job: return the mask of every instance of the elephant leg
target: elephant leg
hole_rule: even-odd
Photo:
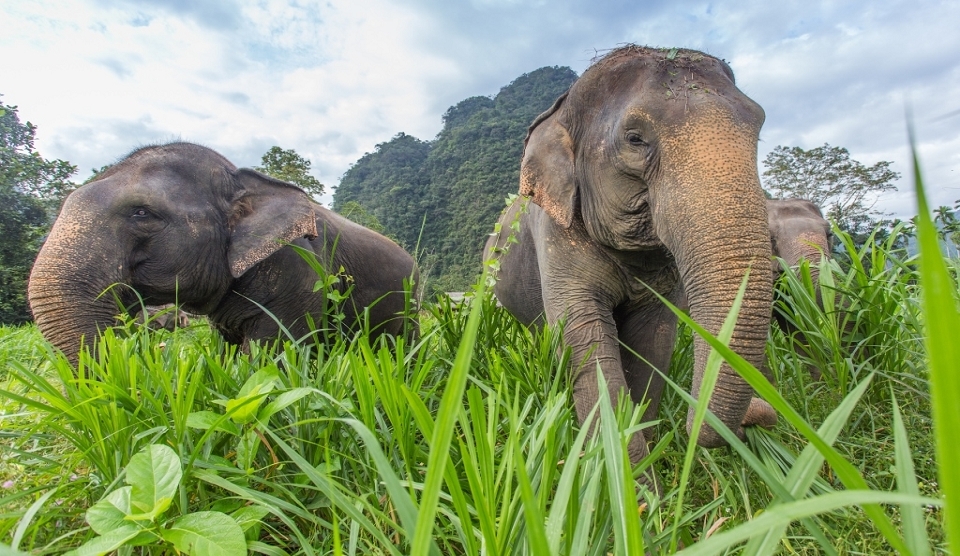
[[[630,389],[621,359],[622,352],[617,332],[616,321],[611,313],[584,312],[578,314],[591,316],[581,318],[573,317],[568,320],[564,329],[565,341],[572,349],[572,361],[576,370],[572,388],[574,404],[581,425],[590,427],[590,436],[594,434],[599,418],[597,414],[589,424],[586,420],[602,395],[608,396],[613,406],[617,406],[621,398],[626,400]],[[645,436],[639,433],[631,436],[628,442],[627,451],[631,464],[636,465],[649,454]],[[639,482],[658,495],[662,493],[654,471],[651,467],[639,478]],[[603,373],[607,391],[601,393],[598,388],[598,373]]]
[[[657,417],[659,404],[665,385],[663,374],[668,372],[676,338],[677,318],[667,307],[659,304],[644,307],[625,314],[618,321],[618,327],[620,331],[621,353],[626,380],[633,400],[636,404],[648,403],[643,416],[644,423],[654,421]],[[654,427],[649,427],[643,430],[647,440],[652,440],[654,436]]]

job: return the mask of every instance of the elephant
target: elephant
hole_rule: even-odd
[[[762,364],[772,304],[771,251],[765,200],[757,171],[757,143],[765,112],[736,87],[732,70],[724,61],[698,51],[628,45],[611,51],[596,62],[528,128],[521,161],[519,195],[500,217],[498,231],[487,240],[483,258],[496,272],[494,294],[507,310],[527,325],[564,323],[564,343],[572,350],[572,399],[581,425],[604,394],[614,403],[627,391],[634,402],[649,401],[643,419],[654,420],[665,382],[658,370],[667,371],[676,337],[676,317],[652,292],[675,303],[687,296],[691,317],[717,335],[745,277],[749,276],[730,346],[754,366]],[[725,425],[742,436],[744,426],[776,424],[776,412],[725,362],[708,407]],[[692,394],[698,397],[709,350],[703,339],[695,338]],[[634,465],[649,453],[646,442],[653,434],[632,435],[626,448]],[[696,442],[714,448],[727,444],[716,430],[704,424]],[[599,392],[597,372],[604,376],[607,392]],[[692,431],[693,408],[687,416],[687,430]]]
[[[782,259],[790,267],[796,266],[804,259],[813,263],[810,268],[811,274],[814,284],[818,284],[819,268],[816,264],[825,256],[829,256],[832,251],[832,234],[830,224],[823,216],[821,209],[811,201],[797,198],[767,199],[768,224],[771,240],[772,258],[772,270],[775,281],[786,272],[777,258]],[[786,324],[781,318],[777,321],[782,325]],[[776,317],[782,316],[775,312]]]
[[[819,285],[819,262],[824,255],[828,257],[832,254],[833,239],[830,224],[823,216],[821,209],[811,201],[797,198],[767,200],[768,221],[773,258],[772,269],[775,281],[787,272],[787,268],[783,268],[778,257],[789,267],[795,267],[804,259],[811,262],[810,269],[811,278],[815,288],[817,302],[821,309],[823,305]],[[788,334],[797,334],[797,349],[802,353],[806,341],[803,335],[783,313],[777,309],[777,304],[783,302],[775,290],[775,302],[772,317],[778,324],[781,330]],[[810,371],[813,378],[817,381],[821,375],[821,370],[811,366]],[[772,374],[768,369],[765,374],[772,380]]]
[[[372,334],[400,334],[411,317],[405,282],[417,283],[418,272],[414,259],[396,243],[317,204],[302,189],[247,168],[238,168],[214,150],[182,141],[139,148],[68,196],[31,270],[27,296],[40,331],[74,363],[82,346],[115,321],[118,300],[124,307],[176,303],[190,313],[206,316],[227,342],[245,347],[250,340],[277,338],[282,326],[297,339],[307,335],[330,313],[332,288],[349,297],[341,308],[344,327],[356,326],[365,312]],[[326,287],[314,292],[319,275],[294,247],[314,254],[327,273]]]

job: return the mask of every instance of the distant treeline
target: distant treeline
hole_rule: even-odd
[[[468,98],[449,108],[443,116],[444,128],[433,141],[424,141],[401,132],[389,141],[376,145],[375,152],[366,154],[345,173],[333,197],[333,208],[370,227],[378,229],[412,252],[418,247],[421,268],[426,275],[430,291],[464,291],[475,281],[481,267],[481,251],[487,235],[491,232],[508,194],[517,192],[523,142],[529,124],[572,84],[578,75],[567,67],[544,67],[521,76],[505,87],[493,98],[482,96]]]

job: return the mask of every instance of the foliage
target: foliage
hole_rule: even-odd
[[[841,229],[854,235],[855,243],[859,246],[879,222],[874,217],[879,214],[872,210],[878,194],[896,189],[892,182],[900,178],[900,174],[890,169],[891,161],[881,161],[869,167],[851,158],[847,149],[825,145],[808,150],[797,147],[778,146],[767,155],[763,162],[766,169],[763,173],[765,187],[778,198],[793,197],[807,199],[824,209],[827,218],[836,222]]]
[[[481,251],[486,237],[503,206],[504,196],[517,191],[523,142],[528,125],[573,83],[577,75],[569,68],[545,67],[521,76],[505,87],[493,98],[479,96],[468,98],[449,108],[443,116],[444,127],[433,141],[426,142],[402,133],[366,154],[345,173],[334,195],[334,209],[343,213],[350,202],[358,202],[381,223],[388,234],[410,251],[417,246],[426,255],[421,262],[422,274],[427,275],[431,291],[464,291],[474,282],[480,270]]]
[[[111,553],[124,547],[169,544],[180,553],[196,556],[215,555],[220,556],[248,554],[242,524],[253,525],[241,511],[234,518],[216,510],[183,514],[174,519],[162,519],[178,493],[182,477],[182,465],[176,452],[167,445],[153,443],[133,456],[124,470],[126,486],[114,490],[86,511],[86,521],[98,535],[67,555],[74,556]]]
[[[278,146],[272,146],[262,157],[261,162],[262,166],[255,167],[256,170],[275,178],[295,184],[312,196],[318,197],[324,194],[325,186],[310,174],[311,161],[304,158],[292,149],[285,150]]]
[[[63,199],[75,185],[67,181],[77,168],[63,160],[45,160],[34,148],[36,126],[29,122],[21,123],[16,106],[8,106],[0,102],[0,236],[3,240],[0,244],[0,324],[25,322],[30,319],[26,298],[26,284],[30,269],[45,235]]]
[[[956,441],[957,431],[960,427],[960,408],[953,397],[960,389],[960,352],[955,341],[955,334],[960,325],[960,313],[957,308],[957,279],[951,276],[940,252],[935,228],[931,220],[911,128],[911,144],[914,177],[918,204],[918,231],[921,258],[920,273],[922,287],[923,312],[929,323],[925,341],[929,357],[931,390],[933,394],[933,411],[937,441],[937,458],[940,464],[939,474],[945,499],[952,501],[946,512],[946,527],[949,546],[955,554],[960,549],[960,478],[956,471],[960,466],[960,447]]]
[[[340,214],[352,221],[366,227],[379,233],[384,233],[385,229],[376,216],[365,209],[362,204],[357,201],[348,201],[339,208]]]
[[[768,360],[782,394],[720,344],[715,346],[785,418],[773,431],[750,431],[746,443],[726,430],[733,451],[697,449],[683,431],[690,396],[679,386],[664,395],[658,441],[647,460],[632,469],[626,462],[624,431],[638,431],[642,411],[626,403],[615,411],[604,398],[596,410],[605,414],[595,438],[578,426],[569,393],[569,350],[562,349],[562,329],[527,330],[485,294],[471,294],[463,306],[444,297],[425,305],[419,340],[334,336],[327,345],[288,341],[252,345],[246,355],[226,346],[202,323],[172,332],[130,327],[105,333],[95,359],[85,353],[75,369],[38,339],[35,326],[0,335],[6,366],[0,482],[16,483],[0,495],[0,541],[37,552],[61,552],[92,540],[97,532],[81,526],[86,511],[121,488],[138,452],[154,445],[170,446],[182,463],[182,479],[168,509],[149,526],[163,529],[179,516],[213,511],[235,516],[253,511],[246,547],[267,554],[427,554],[666,554],[683,543],[681,554],[860,553],[944,553],[944,530],[923,344],[924,321],[914,260],[884,245],[866,245],[856,253],[862,264],[845,269],[825,262],[820,275],[826,308],[801,300],[816,297],[806,267],[784,277],[782,297],[798,304],[791,314],[807,340],[772,329]],[[668,377],[679,385],[689,385],[692,366],[691,324],[683,327]],[[665,496],[633,499],[633,479],[653,464],[663,479]],[[954,429],[937,429],[943,446],[960,446]],[[811,381],[810,366],[822,365],[823,380]]]

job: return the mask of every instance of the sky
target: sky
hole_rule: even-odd
[[[868,166],[886,159],[902,175],[896,192],[884,193],[875,208],[905,218],[915,213],[907,121],[910,112],[931,206],[953,205],[960,197],[960,2],[931,0],[847,2],[745,0],[721,3],[669,0],[334,0],[319,2],[278,0],[7,0],[0,3],[0,100],[38,127],[36,149],[46,158],[64,159],[78,166],[78,183],[137,147],[172,140],[195,141],[219,151],[238,166],[256,166],[271,145],[294,150],[312,162],[313,174],[332,191],[351,164],[400,132],[430,141],[441,130],[443,112],[461,100],[476,95],[492,96],[518,76],[544,66],[568,66],[580,74],[597,54],[626,43],[698,49],[726,60],[735,71],[738,87],[762,106],[767,114],[759,145],[759,161],[778,145],[810,149],[826,144],[848,148],[852,157]]]

